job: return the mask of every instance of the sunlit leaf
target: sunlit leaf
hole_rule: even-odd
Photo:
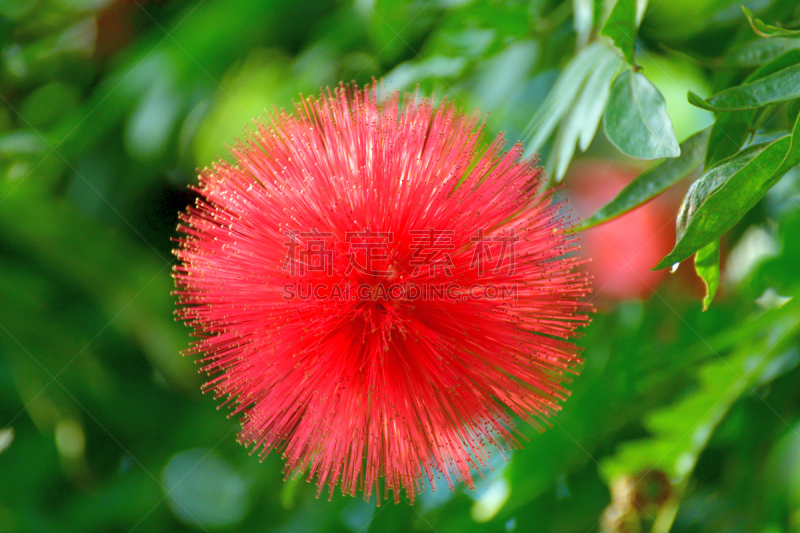
[[[548,171],[554,169],[554,176],[556,181],[560,181],[564,175],[571,160],[577,143],[580,138],[581,149],[585,151],[595,134],[609,96],[612,81],[624,63],[618,55],[609,49],[609,53],[600,60],[593,71],[586,80],[576,101],[567,115],[562,122],[556,136],[548,165]]]
[[[580,49],[587,44],[591,35],[594,21],[594,0],[573,0],[573,23],[575,31],[577,35],[577,45]]]
[[[641,73],[630,70],[618,76],[612,87],[609,102],[604,113],[604,129],[609,139],[619,150],[627,155],[640,159],[657,159],[667,157],[677,157],[681,152],[669,117],[667,113],[664,98],[655,86]]]
[[[606,46],[599,42],[595,42],[581,50],[566,66],[556,80],[547,97],[527,127],[525,135],[529,138],[527,145],[535,149],[539,149],[553,131],[558,123],[574,102],[582,85],[598,61],[605,55],[611,53]]]
[[[695,258],[695,268],[698,275],[703,281],[706,289],[706,293],[703,299],[703,311],[707,310],[716,293],[719,284],[720,268],[720,244],[719,240],[715,240],[704,247],[697,251]]]
[[[384,79],[385,83],[391,87],[403,90],[407,90],[416,84],[428,79],[450,79],[459,75],[464,68],[466,60],[460,57],[451,57],[435,56],[421,60],[415,60],[402,63],[393,69]]]
[[[14,436],[14,431],[13,427],[8,427],[0,430],[0,453],[7,449],[11,444],[13,440]]]
[[[620,50],[627,61],[630,65],[634,64],[635,43],[637,35],[636,4],[636,0],[617,0],[609,16],[605,22],[600,32],[603,35],[609,37]]]
[[[0,136],[0,158],[11,158],[26,155],[35,155],[45,153],[48,147],[46,143],[41,136],[33,132],[27,132],[17,131],[19,132],[10,133]]]
[[[581,107],[585,124],[581,127],[579,141],[580,150],[585,151],[593,140],[609,98],[612,81],[624,63],[614,54],[608,56],[608,61],[602,66],[598,66],[587,83],[586,88],[576,107]],[[590,92],[590,89],[596,89],[595,93]]]
[[[630,183],[612,200],[591,216],[584,220],[578,229],[580,231],[611,220],[635,208],[658,195],[688,175],[702,164],[710,129],[706,128],[685,140],[680,146],[681,155],[676,158],[668,159],[641,174]]]
[[[756,18],[752,12],[743,5],[742,9],[750,25],[756,34],[762,37],[768,38],[771,37],[793,37],[800,36],[800,30],[791,30],[767,24]]]

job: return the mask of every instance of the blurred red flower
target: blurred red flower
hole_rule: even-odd
[[[202,172],[197,204],[181,215],[179,259],[175,274],[180,314],[199,338],[187,353],[202,354],[202,369],[212,377],[205,387],[243,416],[239,441],[264,456],[278,448],[286,460],[285,473],[306,472],[322,492],[327,483],[331,494],[340,481],[343,493],[399,497],[401,487],[412,501],[427,479],[434,487],[437,478],[473,486],[473,471],[486,463],[490,450],[516,447],[513,414],[540,428],[569,393],[562,385],[580,362],[579,349],[569,341],[587,321],[588,305],[579,301],[589,290],[586,276],[576,271],[575,238],[564,233],[569,223],[549,195],[537,196],[540,173],[533,160],[522,160],[520,144],[505,152],[502,135],[487,147],[481,144],[480,113],[461,114],[453,105],[392,93],[381,103],[377,86],[342,88],[296,105],[294,116],[278,113],[232,149],[237,166],[221,162]]]
[[[580,232],[582,252],[593,260],[586,268],[592,276],[596,300],[617,301],[649,297],[667,277],[668,270],[650,271],[671,249],[675,241],[674,215],[681,198],[663,195],[613,221]],[[588,217],[614,198],[622,189],[640,173],[638,169],[608,161],[588,161],[577,165],[567,177],[566,188],[570,204],[579,218]]]

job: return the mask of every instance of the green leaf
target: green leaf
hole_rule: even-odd
[[[599,42],[595,42],[584,48],[574,56],[559,75],[545,100],[527,127],[524,136],[529,138],[527,142],[530,147],[537,149],[545,142],[565,113],[569,110],[576,98],[580,89],[597,62],[607,53],[611,53],[606,46]]]
[[[797,118],[800,113],[800,99],[796,99],[787,105],[786,114],[789,123],[795,122]]]
[[[559,127],[547,165],[548,173],[552,172],[555,180],[561,181],[573,156],[576,144],[579,138],[582,151],[586,149],[593,138],[609,97],[612,81],[624,63],[616,53],[609,49],[609,53],[601,58],[585,82],[575,103],[568,114]]]
[[[755,111],[736,111],[732,112],[724,112],[719,115],[711,129],[705,159],[705,168],[709,169],[719,162],[737,153],[745,142],[750,132],[750,127],[755,117]]]
[[[598,65],[590,78],[587,82],[586,87],[578,101],[576,107],[580,107],[583,114],[584,124],[580,131],[579,144],[581,150],[585,152],[593,139],[609,98],[612,81],[624,64],[616,54],[608,54],[605,66]]]
[[[573,24],[577,37],[577,47],[582,48],[589,42],[594,22],[594,0],[573,0]]]
[[[576,231],[584,230],[613,219],[626,213],[658,195],[685,177],[702,164],[710,129],[706,128],[685,140],[680,146],[680,157],[668,159],[641,174],[624,188],[615,198],[583,222]]]
[[[768,38],[773,37],[793,37],[800,36],[800,30],[790,30],[770,25],[769,25],[754,17],[753,13],[744,6],[741,7],[750,24],[756,34],[762,37]]]
[[[250,484],[225,460],[211,449],[198,448],[180,452],[171,458],[164,469],[162,476],[165,497],[173,514],[182,522],[189,526],[212,529],[232,526],[240,522],[246,516],[250,502]]]
[[[779,72],[788,67],[800,64],[800,49],[793,49],[784,52],[777,57],[771,60],[767,63],[761,66],[747,77],[745,80],[746,83],[762,79],[769,75]]]
[[[692,185],[683,202],[678,215],[677,226],[677,241],[673,250],[659,262],[654,269],[666,268],[687,258],[704,246],[717,239],[741,219],[787,171],[800,162],[800,121],[797,121],[791,136],[785,136],[775,141],[750,147],[710,169]]]
[[[618,76],[612,87],[610,99],[604,115],[604,129],[609,139],[619,150],[627,155],[640,159],[657,159],[665,157],[677,157],[681,152],[669,117],[667,113],[664,98],[658,90],[644,75],[633,70],[629,70]]]
[[[756,110],[748,110],[744,111],[733,111],[723,112],[719,114],[714,125],[709,139],[705,165],[706,170],[710,168],[720,161],[735,154],[745,142],[751,130],[751,126],[756,117]],[[756,81],[790,66],[800,63],[800,49],[794,49],[786,52],[753,72],[745,79],[745,83]],[[690,98],[697,98],[693,94]]]
[[[677,243],[672,252],[660,262],[656,269],[673,265],[677,261],[667,264],[667,258],[675,254],[677,249],[681,251],[681,261],[691,255],[697,250],[722,234],[710,237],[688,250],[683,249],[689,243],[681,243],[689,225],[698,210],[705,199],[724,182],[746,167],[754,159],[765,151],[773,143],[764,143],[751,146],[706,171],[701,178],[692,183],[682,203],[678,213],[676,223]]]
[[[0,158],[14,158],[22,156],[44,154],[47,150],[48,146],[39,134],[25,131],[14,131],[16,132],[0,135]]]
[[[654,437],[624,443],[617,450],[615,455],[603,461],[602,471],[609,480],[621,475],[630,474],[634,475],[655,468],[680,481],[684,481],[691,472],[694,463],[718,424],[736,399],[746,390],[750,381],[755,379],[754,373],[761,368],[747,370],[746,365],[750,352],[742,350],[728,360],[712,358],[701,370],[699,385],[694,391],[674,404],[651,414],[646,422],[647,428]],[[692,463],[688,464],[680,459],[691,456]]]
[[[194,363],[188,358],[174,357],[189,341],[187,329],[176,322],[162,320],[173,313],[175,303],[169,293],[175,287],[169,276],[169,263],[156,252],[132,244],[115,231],[110,224],[97,222],[81,215],[71,203],[61,199],[42,198],[18,192],[7,197],[0,210],[0,233],[3,237],[4,252],[13,256],[26,257],[31,268],[42,268],[51,278],[63,280],[75,291],[81,291],[95,301],[113,326],[140,344],[158,370],[172,383],[191,389],[197,385],[197,374]]]
[[[706,293],[703,299],[703,311],[707,310],[716,293],[719,284],[720,268],[720,241],[717,239],[697,251],[695,258],[695,269],[698,275],[704,282],[706,289]]]
[[[800,49],[800,39],[786,38],[777,37],[766,40],[754,40],[731,53],[722,61],[720,66],[731,68],[740,68],[744,69],[757,67],[771,61],[787,51],[794,49]]]
[[[782,372],[775,372],[770,368],[781,359],[798,334],[798,314],[795,306],[790,320],[776,320],[777,310],[770,311],[769,329],[760,331],[756,339],[749,338],[732,354],[724,359],[720,356],[712,357],[699,369],[697,385],[678,401],[652,413],[643,422],[651,437],[624,443],[618,447],[615,454],[601,461],[601,472],[610,485],[623,476],[634,476],[636,484],[651,471],[664,472],[671,482],[673,491],[671,500],[665,503],[654,518],[655,523],[651,531],[669,531],[680,501],[683,496],[699,458],[715,431],[737,401],[754,386],[763,386],[794,368],[797,364],[787,366]]]
[[[635,43],[637,35],[636,0],[617,0],[609,16],[601,29],[600,34],[609,37],[620,50],[627,61],[630,65],[634,64]]]
[[[698,107],[712,111],[739,110],[751,109],[800,97],[800,65],[795,65],[784,69],[758,80],[727,89],[704,100],[693,93],[689,92],[689,102]]]

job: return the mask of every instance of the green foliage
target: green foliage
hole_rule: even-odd
[[[792,30],[780,27],[769,25],[754,17],[753,13],[744,6],[741,7],[754,31],[761,37],[793,37],[800,36],[800,30]]]
[[[800,232],[800,12],[791,0],[736,3],[732,0],[616,1],[576,0],[371,2],[218,0],[165,2],[45,1],[0,3],[0,458],[0,530],[9,532],[340,531],[622,531],[791,531],[797,524],[800,453],[795,445],[800,411],[798,352]],[[677,214],[677,242],[658,266],[664,269],[691,257],[706,292],[692,286],[682,269],[638,300],[606,301],[599,283],[595,318],[582,341],[586,362],[569,388],[573,395],[543,435],[519,422],[520,449],[494,460],[475,490],[425,490],[417,503],[381,506],[338,495],[321,501],[303,476],[283,482],[282,461],[273,454],[262,464],[234,441],[238,423],[227,419],[200,392],[196,365],[178,355],[190,342],[188,330],[174,321],[170,253],[178,211],[192,203],[196,170],[228,156],[226,149],[267,106],[290,109],[294,98],[343,81],[363,84],[374,77],[399,90],[455,99],[465,108],[489,112],[483,131],[488,139],[502,131],[542,155],[550,187],[564,181],[567,198],[607,183],[571,181],[573,160],[614,160],[639,172],[624,188],[611,190],[575,230],[588,242],[594,227],[662,202]],[[669,221],[661,213],[649,241],[660,241]],[[631,240],[623,261],[633,266],[642,245]],[[630,226],[624,218],[611,229],[625,241]],[[589,272],[609,259],[598,255],[584,267]],[[674,112],[677,92],[689,118]],[[623,270],[616,278],[646,276],[646,272]],[[675,72],[693,76],[691,88]]]
[[[736,49],[731,51],[729,55],[719,59],[716,63],[721,67],[729,68],[746,69],[759,67],[769,62],[788,51],[800,48],[800,40],[791,38],[773,38],[775,39],[750,41]]]
[[[605,56],[614,53],[600,42],[585,47],[570,61],[559,75],[547,98],[540,107],[538,112],[531,120],[528,127],[528,131],[532,132],[530,142],[534,146],[540,146],[551,134],[560,120],[567,114],[588,78],[597,65]],[[571,144],[564,142],[564,146],[571,146],[574,150],[574,137]]]
[[[763,385],[777,378],[797,364],[796,358],[788,367],[784,365],[776,372],[773,362],[786,355],[785,350],[800,329],[800,308],[793,302],[791,309],[781,311],[782,319],[761,336],[737,348],[732,355],[725,357],[716,354],[696,372],[698,382],[691,391],[676,402],[661,410],[655,410],[646,416],[643,423],[651,436],[645,439],[626,442],[600,466],[610,483],[624,476],[633,476],[637,484],[653,471],[663,473],[669,481],[668,495],[660,505],[655,516],[648,516],[653,520],[652,531],[669,531],[676,514],[678,502],[686,490],[689,478],[715,430],[741,395],[755,385]],[[640,507],[637,512],[647,514],[646,508]]]
[[[610,83],[619,71],[623,63],[615,53],[611,53],[601,42],[591,44],[580,53],[589,55],[589,51],[593,52],[590,56],[599,57],[584,81],[580,82],[580,91],[566,116],[562,121],[553,143],[552,153],[545,168],[552,173],[556,181],[561,181],[566,172],[575,150],[576,142],[585,152],[594,137],[611,90]]]
[[[704,168],[712,168],[720,161],[736,154],[751,134],[750,127],[755,118],[755,113],[751,111],[743,112],[728,112],[720,113],[712,127],[705,152]]]
[[[797,121],[792,134],[771,142],[752,146],[714,166],[692,185],[679,211],[677,223],[677,241],[675,247],[655,268],[666,268],[689,257],[695,252],[721,236],[745,215],[788,170],[800,163],[800,120]]]
[[[633,70],[629,70],[618,76],[612,87],[610,99],[604,115],[604,127],[609,139],[619,150],[627,155],[640,159],[659,159],[667,157],[676,157],[680,155],[680,149],[670,119],[666,112],[666,106],[662,95],[647,79],[644,75]]]
[[[706,295],[703,299],[703,311],[707,310],[715,295],[719,286],[720,274],[720,243],[718,239],[710,243],[698,251],[695,256],[695,269],[698,275],[704,282]]]
[[[800,97],[800,65],[793,65],[759,80],[730,88],[703,100],[693,93],[689,93],[690,103],[711,111],[744,110],[757,108],[776,103],[783,102]]]
[[[636,14],[637,2],[634,0],[618,0],[614,5],[600,32],[600,34],[611,38],[615,45],[622,53],[629,65],[634,65],[635,44],[636,42],[638,22]]]
[[[614,199],[588,218],[584,219],[579,229],[586,229],[618,217],[639,206],[663,192],[683,179],[695,170],[702,164],[710,131],[706,129],[694,134],[680,145],[680,156],[666,160],[639,175],[620,192]]]

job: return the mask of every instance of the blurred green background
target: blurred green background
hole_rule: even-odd
[[[216,411],[214,399],[201,396],[196,365],[178,355],[190,342],[188,329],[174,321],[171,272],[177,212],[192,202],[196,170],[228,155],[226,149],[266,107],[291,108],[292,99],[344,81],[383,78],[389,88],[454,99],[465,108],[488,112],[487,139],[504,130],[511,141],[520,140],[565,64],[597,31],[592,21],[615,3],[602,1],[386,0],[200,0],[0,0],[0,473],[0,532],[126,532],[217,531],[268,532],[665,531],[800,532],[800,354],[797,343],[800,320],[800,175],[795,168],[724,237],[720,293],[709,311],[701,312],[702,285],[687,264],[672,275],[648,271],[673,245],[675,215],[687,182],[616,222],[583,233],[598,312],[581,342],[587,359],[569,400],[546,434],[520,425],[530,441],[487,471],[475,490],[424,492],[416,502],[382,505],[337,495],[328,503],[304,480],[282,481],[282,460],[274,454],[261,463],[236,442],[237,422]],[[647,7],[636,44],[636,61],[663,95],[679,141],[713,122],[713,115],[686,103],[686,90],[705,96],[743,76],[720,57],[756,39],[736,2],[725,0],[655,0]],[[570,166],[560,193],[584,217],[598,209],[650,163],[624,158],[600,132]],[[778,17],[794,11],[795,1],[747,1],[750,9]],[[757,46],[800,47],[784,40]]]

